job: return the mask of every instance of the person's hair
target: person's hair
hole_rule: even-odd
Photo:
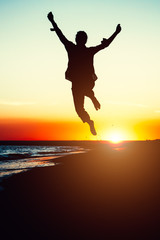
[[[75,37],[76,41],[77,44],[81,44],[85,45],[87,41],[88,37],[86,33],[87,32],[82,31],[78,31],[76,35],[76,39]]]

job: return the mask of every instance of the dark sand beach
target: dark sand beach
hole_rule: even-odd
[[[26,172],[14,175],[3,182],[3,186],[4,190],[0,192],[1,202],[1,234],[5,234],[3,239],[99,239],[158,239],[160,210],[159,206],[160,188],[160,141],[148,141],[144,142],[135,142],[125,143],[118,148],[113,148],[108,144],[99,144],[87,153],[73,154],[52,160],[58,164],[50,167],[36,168]]]

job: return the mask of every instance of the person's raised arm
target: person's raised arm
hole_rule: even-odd
[[[121,27],[120,24],[118,24],[115,31],[108,39],[104,38],[103,39],[101,42],[101,44],[95,47],[93,48],[95,48],[95,52],[97,52],[109,46],[111,43],[120,32],[121,31]]]
[[[54,20],[54,16],[53,16],[52,12],[49,12],[47,16],[53,27],[54,28],[50,28],[51,31],[55,31],[58,36],[60,40],[64,45],[69,42],[67,38],[64,36],[62,32],[59,28]]]
[[[105,39],[104,37],[101,43],[106,47],[108,47],[110,44],[114,39],[120,32],[121,31],[121,27],[119,23],[116,28],[116,31],[109,37],[111,38]]]

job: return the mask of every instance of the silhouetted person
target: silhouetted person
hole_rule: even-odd
[[[84,98],[85,96],[89,97],[92,101],[96,110],[100,109],[100,104],[96,98],[94,94],[93,90],[97,77],[94,70],[93,61],[94,55],[99,51],[109,46],[113,40],[121,30],[120,24],[118,24],[116,30],[111,37],[107,39],[103,38],[100,45],[93,47],[86,47],[85,45],[87,41],[87,34],[83,31],[77,32],[75,40],[76,40],[76,44],[70,41],[64,36],[62,32],[58,27],[54,19],[52,12],[48,13],[48,18],[52,25],[54,27],[49,30],[55,31],[59,38],[62,43],[63,43],[68,54],[68,67],[65,73],[65,78],[72,82],[72,91],[74,102],[75,108],[78,115],[84,123],[86,122],[89,124],[91,133],[96,136],[96,132],[93,120],[91,120],[89,114],[85,111],[84,106]]]

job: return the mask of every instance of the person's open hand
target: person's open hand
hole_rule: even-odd
[[[116,28],[116,32],[117,34],[120,33],[121,29],[121,27],[119,23]]]
[[[101,42],[101,44],[108,45],[108,39],[104,38],[103,39]]]
[[[50,22],[53,22],[54,21],[54,17],[52,13],[53,12],[49,12],[47,16]]]

